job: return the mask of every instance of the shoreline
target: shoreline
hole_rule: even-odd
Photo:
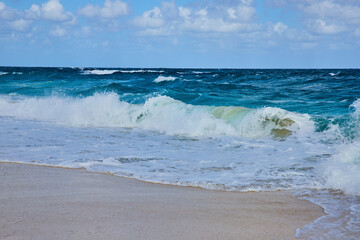
[[[103,173],[96,173],[81,169],[66,168],[23,163],[0,162],[0,188],[2,192],[0,199],[0,239],[132,239],[295,239],[296,229],[310,223],[324,215],[323,209],[319,206],[305,200],[298,199],[285,192],[237,192],[213,190],[207,190],[197,187],[191,187],[152,183],[130,178]]]

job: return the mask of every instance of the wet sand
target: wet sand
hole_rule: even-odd
[[[67,169],[11,163],[0,163],[0,239],[8,240],[39,239],[80,239],[89,240],[93,239],[156,240],[201,239],[208,240],[217,239],[221,240],[272,239],[294,239],[296,229],[308,224],[324,214],[321,208],[307,201],[293,198],[290,194],[282,192],[241,193],[237,192],[212,191],[189,187],[181,187],[148,183],[137,180],[103,174],[91,173],[81,169]]]

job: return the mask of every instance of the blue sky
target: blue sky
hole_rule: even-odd
[[[85,0],[81,1],[63,0],[0,0],[0,66],[41,66],[146,67],[231,68],[360,68],[360,1],[356,0],[213,0],[179,0],[175,1],[145,0]]]

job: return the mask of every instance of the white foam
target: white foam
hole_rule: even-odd
[[[307,115],[288,112],[278,108],[247,109],[240,107],[227,107],[195,106],[178,101],[166,96],[151,97],[143,104],[131,104],[119,100],[119,96],[113,92],[108,94],[98,94],[84,98],[67,98],[55,96],[42,98],[28,97],[21,98],[17,97],[0,96],[0,115],[52,122],[72,126],[107,127],[125,127],[155,130],[172,135],[201,136],[235,136],[254,137],[269,136],[273,130],[282,128],[278,123],[281,119],[288,118],[295,122],[290,126],[284,126],[287,130],[299,133],[308,129],[313,130],[313,124]]]
[[[345,143],[337,145],[337,154],[334,155],[331,160],[324,163],[322,169],[323,175],[326,180],[327,187],[332,188],[339,189],[343,191],[348,194],[360,195],[360,126],[360,98],[351,104],[350,108],[354,109],[350,116],[351,116],[351,124],[352,131],[354,135],[351,140],[347,140],[343,133],[338,126],[334,127],[334,131],[337,136],[344,140],[345,138]]]
[[[340,73],[342,72],[338,72],[336,73],[329,73],[330,76],[335,76],[339,74]]]
[[[357,118],[360,117],[360,99],[357,99],[357,100],[353,102],[350,106],[350,108],[354,108],[354,112],[353,115],[354,113],[353,117]]]
[[[119,70],[102,70],[96,69],[94,70],[86,70],[82,72],[82,74],[87,75],[108,75],[112,74],[116,72],[119,72]]]
[[[162,73],[165,71],[159,70],[119,70],[119,72],[124,73]]]
[[[360,195],[360,142],[355,142],[348,145],[339,145],[339,153],[334,156],[330,161],[325,162],[322,169],[326,182],[328,188],[339,189],[343,191],[347,194]]]
[[[9,73],[7,72],[0,72],[0,76],[3,75],[5,75]]]
[[[159,82],[168,81],[173,81],[177,79],[176,77],[168,76],[161,76],[161,75],[155,79],[154,82],[159,83]]]

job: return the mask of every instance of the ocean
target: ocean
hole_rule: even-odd
[[[286,191],[301,199],[306,199],[324,208],[326,215],[298,230],[295,236],[305,239],[360,239],[360,69],[175,69],[69,68],[0,67],[0,161],[17,162],[75,168],[84,168],[96,172],[104,172],[151,182],[229,191]]]

